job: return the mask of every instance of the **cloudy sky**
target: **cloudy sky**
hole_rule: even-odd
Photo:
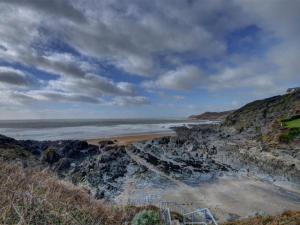
[[[286,88],[300,85],[300,0],[141,0],[4,0],[0,0],[0,119],[49,118],[101,118],[124,117],[182,117],[195,113],[236,108],[252,100],[284,93]]]

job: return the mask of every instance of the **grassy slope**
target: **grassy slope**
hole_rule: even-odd
[[[288,143],[293,141],[299,137],[300,137],[300,118],[294,118],[296,119],[292,119],[284,120],[283,123],[284,128],[287,128],[283,130],[282,131],[282,132],[279,137],[279,139],[281,142],[285,142]]]
[[[296,120],[292,120],[285,123],[286,127],[289,128],[300,128],[300,119],[294,119]]]
[[[49,172],[34,170],[27,168],[25,169],[18,165],[11,163],[0,161],[0,224],[32,224],[43,225],[41,224],[62,225],[82,224],[121,225],[126,221],[130,221],[136,213],[143,208],[129,207],[124,208],[111,206],[100,201],[92,199],[86,190],[63,181],[58,180],[54,175],[49,174]]]

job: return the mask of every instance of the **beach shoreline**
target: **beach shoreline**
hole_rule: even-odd
[[[159,138],[167,136],[176,136],[176,133],[174,132],[163,132],[161,133],[150,133],[136,134],[122,135],[107,137],[102,137],[91,139],[86,139],[85,142],[86,140],[89,144],[98,145],[100,141],[107,140],[112,140],[116,141],[116,144],[121,145],[128,145],[136,142],[153,140],[157,138]]]

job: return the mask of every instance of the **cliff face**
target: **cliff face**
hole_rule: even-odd
[[[229,110],[231,111],[217,112],[206,112],[199,115],[193,115],[188,118],[190,119],[203,120],[220,121],[224,120],[228,115],[234,111],[235,110]]]
[[[280,128],[280,121],[295,115],[300,114],[300,90],[292,93],[286,94],[252,102],[231,113],[225,120],[224,125],[228,126],[232,126],[241,131],[256,132],[261,132],[262,134],[266,134],[272,131],[275,127]]]

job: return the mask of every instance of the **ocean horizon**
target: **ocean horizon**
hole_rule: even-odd
[[[45,119],[37,120],[39,119],[29,120],[4,120],[0,121],[0,134],[8,136],[20,140],[65,140],[70,139],[72,140],[77,139],[81,140],[112,137],[117,136],[133,135],[153,133],[170,133],[175,132],[170,128],[178,126],[186,126],[196,124],[204,124],[211,123],[211,121],[193,121],[185,119],[129,119],[122,119]]]

